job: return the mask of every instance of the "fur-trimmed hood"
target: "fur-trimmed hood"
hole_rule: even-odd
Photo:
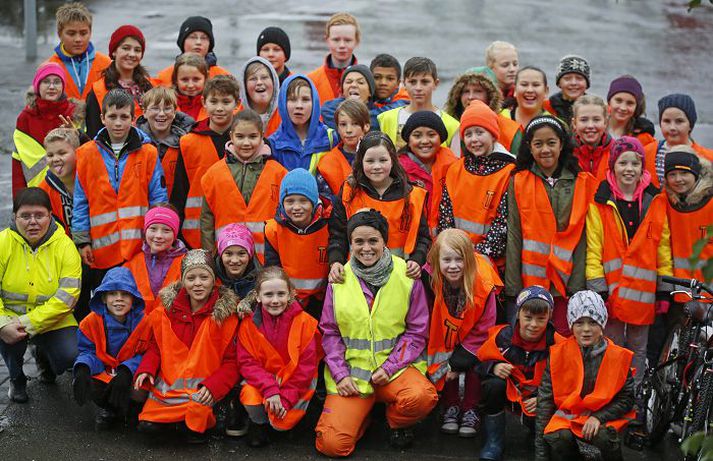
[[[218,296],[213,307],[213,311],[211,316],[216,323],[220,324],[232,315],[237,314],[239,298],[232,290],[224,286],[213,287],[218,290]],[[165,287],[159,292],[159,296],[164,307],[169,310],[172,306],[183,286],[182,281],[177,281]]]
[[[67,98],[68,101],[73,107],[71,114],[72,120],[76,126],[80,126],[84,123],[86,114],[86,105],[84,101],[73,98]],[[29,86],[25,94],[25,103],[27,107],[34,111],[38,110],[38,102],[39,98],[32,86]],[[54,103],[47,101],[45,102],[45,106],[56,106],[61,104],[63,100]]]
[[[672,191],[664,180],[664,187],[670,203],[672,207],[678,211],[685,212],[694,211],[706,205],[713,196],[713,164],[706,159],[699,156],[699,160],[701,164],[701,173],[697,182],[691,192],[683,196],[679,195]]]

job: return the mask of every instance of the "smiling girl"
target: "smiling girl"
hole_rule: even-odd
[[[614,139],[625,135],[637,137],[644,146],[654,141],[655,128],[653,123],[644,116],[646,108],[645,96],[641,85],[637,79],[630,75],[623,75],[611,81],[607,95],[609,118],[609,132]]]
[[[599,181],[605,179],[608,166],[609,153],[611,146],[612,138],[607,132],[608,113],[607,106],[600,97],[592,95],[582,95],[573,105],[573,111],[572,126],[575,145],[574,154],[577,158],[582,171],[590,173]]]
[[[199,55],[195,53],[185,53],[177,57],[176,62],[173,68],[171,79],[176,95],[178,110],[189,116],[195,121],[199,121],[204,119],[208,116],[203,104],[203,90],[209,75],[208,71],[208,67],[204,59]]]
[[[544,102],[549,91],[546,74],[541,69],[532,66],[528,66],[519,70],[515,79],[515,88],[514,92],[515,102],[514,106],[510,109],[504,109],[503,114],[518,122],[523,129],[527,126],[532,119],[540,115],[545,115],[549,114],[544,108]]]

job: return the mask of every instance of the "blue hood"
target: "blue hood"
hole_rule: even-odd
[[[143,317],[143,312],[145,305],[144,301],[136,285],[135,280],[130,270],[124,267],[117,267],[109,270],[100,284],[96,289],[89,303],[90,309],[98,315],[105,316],[108,312],[105,304],[102,299],[102,295],[107,292],[119,290],[129,292],[134,298],[133,305],[131,310],[128,315],[128,319],[131,324],[135,324],[134,319],[139,320]]]

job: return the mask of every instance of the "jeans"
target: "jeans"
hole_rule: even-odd
[[[36,335],[30,339],[26,339],[10,345],[0,340],[0,352],[7,367],[11,380],[27,381],[23,369],[24,356],[29,341],[41,350],[48,359],[51,369],[56,375],[60,375],[66,370],[72,368],[78,354],[77,341],[77,326],[72,326]]]

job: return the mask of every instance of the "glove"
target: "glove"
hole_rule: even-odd
[[[112,407],[126,411],[129,401],[133,375],[129,369],[125,366],[121,366],[117,369],[117,373],[114,377],[108,384],[105,395],[108,397],[108,401]]]
[[[655,302],[655,313],[656,315],[660,315],[668,313],[670,306],[670,302],[666,300],[658,300],[656,301]]]
[[[82,364],[75,366],[74,377],[72,384],[73,393],[75,401],[81,406],[85,404],[88,398],[91,386],[91,374],[88,366]]]

